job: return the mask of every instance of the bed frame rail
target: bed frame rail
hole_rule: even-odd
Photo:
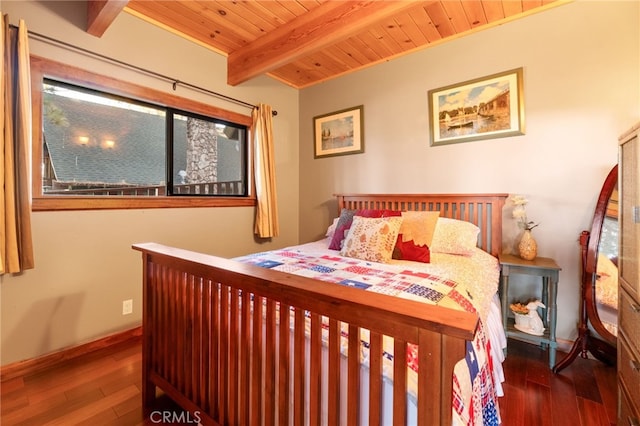
[[[143,403],[148,414],[159,389],[205,424],[222,425],[320,424],[323,407],[328,414],[327,424],[339,424],[341,415],[345,410],[348,424],[358,424],[363,413],[359,412],[360,384],[359,329],[370,330],[369,424],[381,424],[380,415],[382,380],[382,340],[384,335],[393,337],[395,357],[393,387],[394,425],[406,424],[407,369],[405,356],[408,344],[418,345],[418,425],[451,425],[452,376],[455,363],[464,357],[466,340],[472,340],[478,323],[477,315],[374,293],[362,298],[362,290],[331,284],[216,257],[151,243],[133,245],[143,256]],[[348,323],[347,374],[341,377],[340,322]],[[323,346],[321,318],[328,319],[328,366],[321,362]],[[340,405],[341,381],[347,384],[346,405]],[[320,393],[323,374],[328,380],[327,398]],[[310,335],[306,332],[305,322],[310,324]],[[292,311],[293,315],[280,315]]]

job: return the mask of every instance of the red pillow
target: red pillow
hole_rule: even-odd
[[[399,236],[392,257],[394,259],[414,261],[425,263],[430,263],[430,254],[433,236],[439,215],[439,211],[409,211],[402,214],[404,218]],[[404,242],[406,234],[407,240]]]
[[[402,216],[400,211],[387,210],[365,209],[353,210],[343,209],[340,216],[333,236],[328,249],[340,250],[347,233],[351,226],[353,220],[353,216],[357,216],[375,218],[397,216]]]
[[[430,250],[428,246],[419,246],[414,243],[413,240],[404,242],[402,240],[402,234],[399,234],[392,256],[393,259],[415,261],[425,263],[430,263]]]

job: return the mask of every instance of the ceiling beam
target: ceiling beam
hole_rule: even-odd
[[[423,2],[407,1],[352,1],[328,1],[245,46],[229,54],[228,61],[228,84],[234,86],[259,75],[270,71],[344,39],[381,20],[399,13],[409,8],[418,6]]]
[[[87,0],[87,33],[100,38],[115,19],[128,3],[129,0]]]

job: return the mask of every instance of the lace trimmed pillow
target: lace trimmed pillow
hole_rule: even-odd
[[[437,221],[433,236],[432,243],[430,247],[431,252],[443,253],[459,255],[472,255],[478,243],[478,236],[480,229],[472,223],[455,219],[440,217]]]
[[[343,256],[350,257],[370,261],[382,263],[387,263],[391,260],[392,255],[403,219],[401,216],[386,217],[378,218],[370,218],[358,216],[354,216],[353,221],[345,239],[344,244],[339,253]]]
[[[326,237],[333,238],[333,236],[335,233],[339,219],[340,218],[334,218],[332,224],[328,227],[326,232],[325,235]]]

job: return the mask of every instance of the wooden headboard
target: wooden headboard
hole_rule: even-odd
[[[441,216],[470,222],[481,228],[478,240],[478,246],[496,257],[502,251],[502,209],[509,194],[336,194],[339,211],[344,208],[349,209],[381,209],[401,211],[439,211]]]

